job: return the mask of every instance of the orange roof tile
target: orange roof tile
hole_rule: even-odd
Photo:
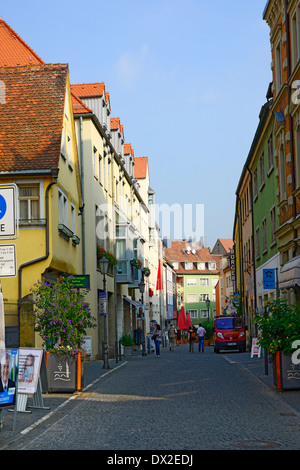
[[[2,18],[0,18],[0,66],[19,66],[23,65],[44,64],[43,60],[32,50]]]
[[[234,243],[232,239],[219,239],[220,242],[224,248],[227,252],[228,254],[232,248]]]
[[[111,118],[110,120],[110,124],[111,130],[116,130],[120,129],[120,118]]]
[[[133,157],[134,159],[134,151],[130,143],[128,144],[124,144],[124,155],[129,155]]]
[[[72,90],[73,93],[80,98],[89,97],[103,96],[105,92],[105,84],[103,83],[90,83],[88,84],[75,84],[71,86]]]
[[[176,272],[193,273],[209,273],[214,274],[219,271],[220,267],[220,257],[217,255],[211,255],[209,248],[201,248],[198,243],[194,248],[186,239],[181,241],[172,241],[171,248],[165,248],[165,254],[166,258],[170,261],[175,261],[179,263],[188,262],[196,263],[199,262],[216,262],[216,270],[199,270],[195,268],[191,270],[185,270],[181,264]],[[193,249],[195,249],[195,253],[190,252],[189,254],[185,251],[189,245]]]
[[[49,170],[58,168],[60,154],[63,118],[68,69],[67,64],[33,65],[18,67],[0,67],[0,79],[5,85],[5,103],[0,105],[0,172],[8,172],[32,170]]]
[[[138,157],[134,159],[135,166],[134,167],[134,177],[138,179],[142,179],[147,177],[148,163],[148,157]]]
[[[93,113],[93,111],[85,105],[85,103],[71,91],[72,102],[73,112],[75,114],[84,114]]]

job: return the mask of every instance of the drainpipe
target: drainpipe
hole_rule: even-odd
[[[54,179],[47,187],[46,190],[45,203],[46,201],[46,254],[43,256],[29,261],[19,266],[18,271],[18,328],[20,325],[20,306],[22,295],[22,272],[24,268],[39,262],[46,260],[48,257],[50,252],[49,247],[49,194],[51,187],[55,184],[57,184],[58,170],[52,172]],[[20,327],[18,330],[19,339],[18,341],[20,345]]]
[[[82,131],[82,117],[80,117],[80,133],[79,137],[80,143],[80,172],[81,176],[82,196],[82,206],[84,209],[84,171],[83,152]],[[82,210],[81,212],[82,232],[82,266],[83,274],[85,274],[86,270],[86,266],[85,245],[85,219],[84,210]]]
[[[246,165],[246,167],[250,175],[250,193],[251,213],[252,233],[252,244],[253,264],[253,268],[254,288],[254,308],[256,312],[257,304],[257,296],[256,275],[256,261],[255,250],[254,229],[254,214],[253,193],[253,176],[251,171],[249,167]]]

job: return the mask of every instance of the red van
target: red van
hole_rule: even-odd
[[[247,328],[244,324],[243,318],[236,316],[222,316],[214,318],[213,328],[213,332],[214,352],[218,353],[221,350],[235,350],[246,351],[246,336],[245,332]]]

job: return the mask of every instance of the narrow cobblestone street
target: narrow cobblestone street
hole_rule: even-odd
[[[34,425],[14,435],[14,440],[10,443],[4,430],[0,439],[0,449],[43,450],[173,450],[188,451],[202,449],[213,450],[266,449],[300,449],[300,415],[296,405],[299,401],[299,392],[289,392],[289,396],[282,396],[257,376],[264,374],[262,357],[250,359],[250,352],[240,353],[214,354],[211,346],[202,353],[189,353],[187,345],[181,345],[172,352],[163,347],[160,359],[151,354],[144,357],[139,354],[113,365],[114,369],[97,374],[97,364],[86,364],[86,371],[90,378],[90,383],[81,394],[64,397],[63,406],[49,412],[43,411],[44,418],[38,426]],[[45,399],[45,403],[56,399],[49,394]],[[18,414],[18,423],[27,418]],[[258,373],[253,373],[256,366],[260,368]]]

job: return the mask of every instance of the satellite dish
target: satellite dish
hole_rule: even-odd
[[[192,251],[193,254],[196,254],[196,250],[194,248]]]

